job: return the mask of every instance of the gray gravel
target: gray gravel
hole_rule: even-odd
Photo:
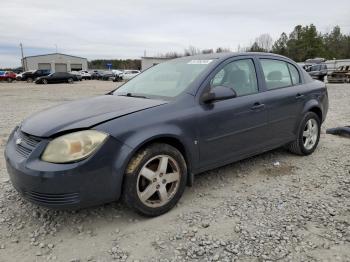
[[[328,117],[322,128],[321,142],[313,155],[306,157],[299,157],[279,149],[196,176],[194,187],[188,188],[176,208],[163,216],[151,219],[140,217],[118,202],[78,211],[55,211],[36,206],[22,199],[10,184],[2,155],[7,138],[12,128],[31,113],[72,99],[106,93],[116,85],[112,82],[96,81],[83,81],[72,85],[64,84],[41,86],[23,83],[0,83],[0,261],[350,261],[350,139],[325,134],[325,128],[350,125],[350,84],[329,85],[330,107]]]

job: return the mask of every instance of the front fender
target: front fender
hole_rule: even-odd
[[[197,163],[198,154],[194,153],[197,152],[197,148],[193,139],[193,138],[185,134],[185,133],[179,126],[170,124],[166,124],[158,127],[148,127],[141,132],[131,133],[128,137],[123,139],[123,142],[130,147],[133,148],[130,159],[142,146],[148,143],[156,140],[168,138],[177,140],[183,147],[185,151],[185,156],[187,160],[189,167],[189,171],[192,163]]]

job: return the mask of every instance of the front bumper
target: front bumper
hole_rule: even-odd
[[[117,200],[121,193],[121,186],[123,174],[117,156],[122,155],[121,151],[130,150],[111,136],[108,138],[98,151],[86,159],[75,163],[61,164],[48,163],[40,160],[40,156],[50,139],[37,139],[16,130],[11,135],[6,146],[5,153],[6,166],[12,183],[15,188],[23,197],[32,202],[41,205],[54,208],[79,208],[101,204]],[[16,144],[17,139],[22,139],[21,144]]]

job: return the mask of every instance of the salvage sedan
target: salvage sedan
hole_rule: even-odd
[[[278,55],[257,53],[226,53],[179,58],[152,67],[108,94],[67,103],[32,115],[13,130],[6,145],[5,154],[8,172],[13,185],[26,199],[41,205],[58,208],[80,208],[118,200],[121,196],[131,208],[146,216],[157,216],[170,210],[179,200],[187,185],[192,186],[195,174],[286,145],[291,152],[301,155],[309,155],[316,149],[320,136],[320,127],[326,116],[328,108],[328,97],[325,84],[314,80],[292,60]]]
[[[46,76],[43,76],[36,79],[35,82],[37,84],[59,83],[73,83],[73,81],[78,81],[79,79],[77,75],[65,72],[55,72],[57,73],[52,73]],[[81,80],[81,75],[80,78]]]

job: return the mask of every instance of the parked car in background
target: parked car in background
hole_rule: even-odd
[[[102,78],[103,72],[104,71],[95,70],[90,72],[91,76],[91,79],[100,80]]]
[[[55,208],[80,208],[118,200],[121,196],[129,207],[146,216],[158,216],[172,209],[180,199],[187,185],[191,185],[196,174],[283,146],[298,155],[311,155],[319,143],[321,126],[326,117],[328,108],[328,96],[325,84],[314,80],[292,60],[279,55],[264,53],[218,53],[178,58],[156,65],[107,94],[66,103],[37,113],[27,118],[11,132],[5,150],[6,165],[12,184],[25,198],[37,204]]]
[[[36,79],[40,77],[49,75],[50,74],[50,70],[46,70],[40,69],[39,70],[29,71],[23,73],[21,79],[23,81],[32,82],[36,80]]]
[[[12,71],[0,71],[0,81],[4,81],[11,82],[15,80],[16,80],[16,73],[15,73]],[[1,73],[2,72],[4,73]]]
[[[36,79],[35,83],[38,84],[60,83],[73,83],[74,81],[78,81],[78,79],[76,75],[64,72],[59,72],[55,73],[52,73],[46,76],[43,76]]]
[[[312,78],[317,80],[324,81],[325,75],[326,77],[328,72],[327,65],[325,64],[317,64],[310,66],[305,69],[309,74]]]
[[[91,74],[87,71],[80,71],[82,78],[82,79],[87,80],[91,80]]]
[[[113,82],[122,81],[122,77],[120,76],[124,73],[123,72],[122,70],[111,70],[113,71],[115,76],[114,75]]]
[[[139,70],[124,70],[122,74],[120,76],[121,79],[124,80],[129,80],[136,76],[137,75],[141,73]]]
[[[80,72],[78,71],[73,71],[69,72],[69,73],[75,76],[74,81],[82,81],[83,78]]]
[[[5,71],[0,71],[0,77],[2,77],[5,73]]]
[[[17,73],[16,75],[16,79],[17,81],[21,81],[22,79],[22,77],[23,73],[26,73],[24,72],[20,72],[22,73]]]
[[[339,67],[331,73],[327,75],[327,79],[329,83],[350,83],[350,65],[345,65]]]
[[[113,79],[115,78],[115,74],[111,71],[106,71],[101,74],[101,78],[99,79],[106,81],[111,80],[109,79]]]

